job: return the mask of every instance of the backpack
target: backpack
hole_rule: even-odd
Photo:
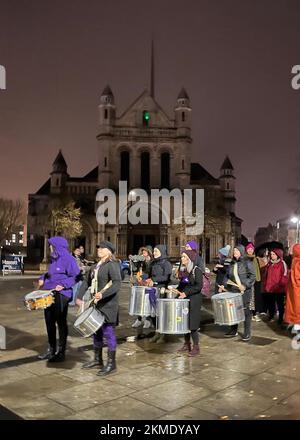
[[[205,297],[209,298],[211,297],[210,284],[210,272],[206,272],[206,268],[205,271],[202,276],[203,284],[203,286],[201,292]],[[195,271],[196,267],[197,267],[201,270],[198,266],[195,266],[192,272],[193,276],[195,276]]]

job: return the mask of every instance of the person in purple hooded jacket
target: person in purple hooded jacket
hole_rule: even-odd
[[[55,302],[49,307],[45,309],[45,319],[48,337],[49,347],[46,353],[39,355],[39,359],[44,359],[50,362],[60,362],[64,361],[68,331],[67,320],[68,305],[72,298],[72,288],[76,282],[76,277],[80,271],[75,259],[70,253],[68,249],[68,243],[65,238],[59,236],[51,237],[48,241],[51,252],[51,260],[48,268],[48,272],[39,279],[39,288],[43,290],[52,290],[54,294],[54,298]],[[59,338],[58,351],[56,351],[57,347],[56,334],[56,323],[58,327]]]

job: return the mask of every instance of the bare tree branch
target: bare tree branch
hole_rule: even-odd
[[[17,227],[25,223],[25,206],[22,200],[12,200],[8,199],[0,198],[0,245],[6,240],[10,239],[13,232]]]

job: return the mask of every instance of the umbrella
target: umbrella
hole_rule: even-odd
[[[268,241],[270,242],[266,242],[262,244],[261,244],[255,248],[255,253],[256,253],[262,249],[267,249],[270,251],[276,248],[283,250],[284,250],[284,247],[282,243],[277,241]]]

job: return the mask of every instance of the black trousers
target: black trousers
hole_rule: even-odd
[[[283,322],[284,310],[284,305],[285,297],[284,293],[265,293],[265,298],[266,304],[270,319],[273,319],[275,314],[276,304],[279,313],[279,317],[278,322],[281,323]]]
[[[55,295],[55,302],[49,307],[44,310],[46,326],[47,328],[48,340],[50,347],[55,352],[57,347],[56,338],[56,324],[57,324],[59,336],[59,351],[65,352],[68,333],[67,318],[68,306],[69,302],[69,298],[57,292],[53,295]]]
[[[255,299],[255,313],[261,313],[266,312],[266,307],[263,294],[261,291],[261,281],[257,282],[256,281],[254,285]]]
[[[246,290],[242,296],[244,309],[245,316],[244,327],[244,334],[248,336],[249,335],[251,335],[251,326],[252,314],[250,308],[251,294],[251,290]],[[231,329],[237,331],[238,327],[238,324],[234,324],[236,325],[231,326]]]

